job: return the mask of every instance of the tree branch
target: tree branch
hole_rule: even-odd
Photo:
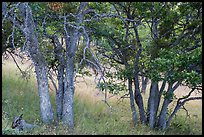
[[[201,97],[192,97],[188,98],[193,92],[195,89],[195,88],[191,90],[188,95],[187,95],[183,97],[178,99],[177,102],[176,106],[175,106],[174,110],[169,117],[167,121],[167,127],[169,127],[170,123],[170,122],[173,117],[182,106],[184,106],[185,103],[192,100],[198,100],[203,98]]]
[[[11,8],[10,10],[7,10],[6,2],[3,2],[2,5],[4,7],[2,8],[2,15],[4,15],[4,17],[2,18],[2,25],[3,25],[4,21],[8,17],[8,14],[16,8],[21,4],[21,2],[18,2],[15,6]],[[7,11],[6,10],[7,10]]]
[[[123,95],[117,100],[117,104],[118,104],[123,101],[124,98],[130,98],[129,95],[130,95],[129,92]],[[123,99],[122,100],[122,101],[119,100]],[[120,102],[119,103],[119,101],[120,101]]]
[[[56,92],[57,92],[57,87],[54,81],[54,78],[53,78],[51,73],[49,72],[48,71],[48,76],[52,83],[54,87]]]

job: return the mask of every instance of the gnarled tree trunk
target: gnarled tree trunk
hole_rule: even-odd
[[[21,3],[19,7],[20,11],[21,14],[24,15],[24,23],[25,25],[21,28],[19,28],[23,31],[26,38],[27,42],[25,49],[26,50],[27,50],[30,55],[31,58],[34,63],[35,67],[36,74],[38,86],[38,92],[40,99],[40,104],[41,116],[42,120],[44,123],[48,123],[52,122],[53,118],[53,110],[51,105],[50,98],[48,90],[48,84],[47,71],[46,64],[44,58],[39,49],[38,40],[37,35],[35,31],[35,25],[33,17],[31,8],[29,7],[28,3]]]

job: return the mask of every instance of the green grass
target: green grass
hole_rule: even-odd
[[[1,66],[3,70],[2,75],[2,134],[33,134],[50,135],[73,134],[77,134],[110,135],[125,135],[129,134],[140,135],[150,135],[152,134],[157,135],[176,134],[181,135],[198,134],[202,134],[202,106],[197,105],[193,104],[189,104],[188,107],[190,110],[197,107],[198,111],[194,114],[197,114],[197,117],[192,117],[186,120],[185,115],[185,111],[179,111],[177,116],[172,121],[170,128],[166,131],[154,130],[145,125],[139,124],[135,127],[132,126],[131,117],[131,112],[128,99],[119,104],[116,103],[116,100],[111,100],[110,103],[112,105],[112,109],[108,108],[106,104],[99,100],[97,102],[96,98],[90,97],[91,92],[83,93],[80,90],[80,88],[76,88],[76,92],[80,92],[80,94],[75,93],[74,108],[74,118],[75,126],[73,130],[67,129],[61,122],[57,127],[55,124],[51,125],[45,125],[41,122],[40,117],[39,99],[37,89],[36,81],[34,76],[28,81],[22,79],[14,64],[7,62],[6,65]],[[23,117],[27,122],[32,123],[40,124],[40,128],[32,130],[27,132],[25,131],[21,133],[16,133],[11,127],[12,120],[14,116],[22,114],[20,113],[24,113]],[[55,109],[55,92],[50,92],[53,109]]]

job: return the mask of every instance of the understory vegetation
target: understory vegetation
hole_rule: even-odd
[[[37,89],[37,84],[34,75],[28,81],[23,79],[22,78],[14,63],[7,61],[2,65],[2,130],[2,134],[35,134],[48,135],[75,134],[103,134],[107,135],[112,134],[120,134],[129,135],[133,134],[140,135],[148,135],[152,134],[157,135],[164,135],[173,134],[184,135],[195,134],[202,135],[202,108],[201,101],[195,101],[189,102],[186,106],[191,117],[186,117],[186,111],[180,110],[177,115],[173,119],[171,124],[168,130],[162,131],[155,129],[151,129],[147,126],[143,124],[138,123],[136,127],[133,127],[131,117],[131,110],[129,104],[129,99],[125,99],[119,103],[118,99],[120,96],[111,98],[108,100],[111,108],[106,105],[102,100],[103,98],[103,94],[99,93],[95,87],[94,78],[86,77],[86,81],[87,85],[82,81],[80,82],[76,82],[76,88],[74,100],[74,118],[75,124],[74,129],[71,130],[66,127],[63,127],[61,123],[54,122],[53,124],[47,125],[43,124],[40,118],[40,114],[39,99]],[[19,115],[23,113],[23,118],[29,123],[36,124],[41,127],[30,131],[25,131],[18,133],[15,132],[15,130],[11,129],[11,124],[14,116]],[[55,93],[52,91],[50,91],[51,102],[55,110],[56,107],[54,102],[55,100]]]

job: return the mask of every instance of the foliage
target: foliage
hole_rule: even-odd
[[[202,32],[200,31],[201,25],[201,17],[200,10],[202,10],[200,6],[201,3],[192,4],[180,3],[171,3],[171,2],[140,4],[125,2],[120,2],[118,3],[112,3],[117,13],[120,18],[113,19],[113,18],[96,23],[99,28],[93,27],[95,32],[93,35],[100,40],[97,47],[99,52],[104,58],[100,59],[104,61],[104,66],[108,66],[115,69],[115,71],[105,73],[107,79],[106,84],[101,85],[102,90],[108,89],[111,93],[113,91],[112,86],[108,86],[110,81],[108,78],[127,81],[128,78],[133,79],[136,75],[140,74],[147,77],[154,82],[164,81],[169,84],[180,83],[189,86],[191,89],[201,85],[202,76],[201,71],[202,70],[201,63],[201,44],[202,46],[201,37]],[[172,101],[175,93],[171,92],[166,94],[164,99]],[[111,80],[112,85],[116,84],[115,88],[116,90],[118,84],[115,80]],[[181,9],[191,7],[189,10],[185,11]],[[127,20],[135,20],[135,23]],[[160,98],[158,93],[158,98],[160,103]],[[106,61],[104,57],[110,60]],[[144,38],[148,39],[145,42]],[[143,11],[144,8],[148,10]],[[116,62],[116,66],[113,62]],[[152,98],[150,94],[149,98]],[[177,88],[176,85],[174,90]],[[139,37],[142,36],[142,39]]]

